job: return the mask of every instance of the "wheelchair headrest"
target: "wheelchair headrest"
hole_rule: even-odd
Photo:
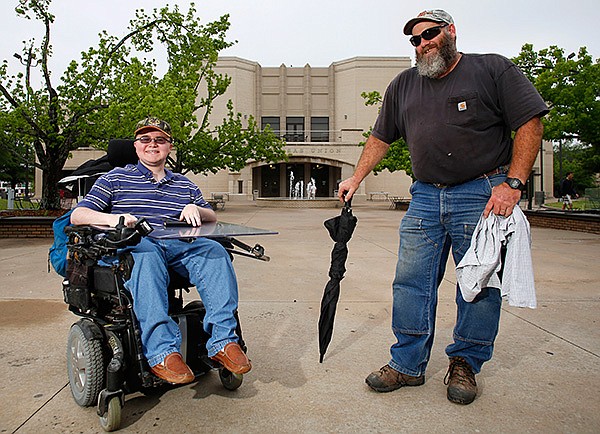
[[[129,164],[137,164],[138,160],[138,157],[136,153],[133,140],[129,139],[113,139],[108,142],[107,155],[109,163],[114,167],[123,167]]]

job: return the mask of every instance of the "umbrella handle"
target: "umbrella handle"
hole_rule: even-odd
[[[346,195],[344,192],[343,196],[344,200],[344,208],[350,209],[351,207],[352,198],[350,198],[347,202],[346,199]]]

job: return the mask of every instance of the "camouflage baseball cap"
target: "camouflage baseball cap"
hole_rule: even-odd
[[[440,23],[450,24],[454,24],[453,18],[448,13],[443,10],[439,9],[435,9],[431,10],[426,10],[419,13],[416,17],[409,20],[404,27],[404,35],[411,35],[414,26],[418,23],[424,21],[430,21]]]
[[[142,120],[137,123],[134,135],[136,135],[144,131],[153,130],[160,131],[170,137],[172,136],[171,129],[170,125],[166,122],[160,119],[155,117],[149,116]]]

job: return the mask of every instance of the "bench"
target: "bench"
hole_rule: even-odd
[[[32,209],[36,210],[40,208],[40,203],[39,199],[36,199],[27,197],[16,197],[15,200],[15,204],[18,209]]]
[[[207,200],[207,201],[215,211],[220,207],[222,211],[223,210],[225,206],[225,194],[217,193],[211,193],[211,199]]]
[[[390,202],[390,209],[401,210],[407,210],[410,203],[411,199],[407,197],[395,196],[389,196],[388,199]]]
[[[373,201],[375,197],[376,198],[380,200],[388,200],[389,198],[389,193],[387,192],[382,191],[378,191],[376,192],[369,192],[369,200]]]

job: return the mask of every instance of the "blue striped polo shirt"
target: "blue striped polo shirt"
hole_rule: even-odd
[[[103,175],[98,179],[83,200],[78,203],[77,207],[85,207],[97,211],[115,214],[130,214],[140,218],[144,217],[154,225],[162,225],[165,220],[178,220],[183,209],[187,205],[192,203],[204,208],[211,208],[204,198],[200,189],[185,176],[165,169],[166,176],[158,182],[154,179],[151,171],[138,161],[137,165],[130,164],[122,168],[118,167]]]

